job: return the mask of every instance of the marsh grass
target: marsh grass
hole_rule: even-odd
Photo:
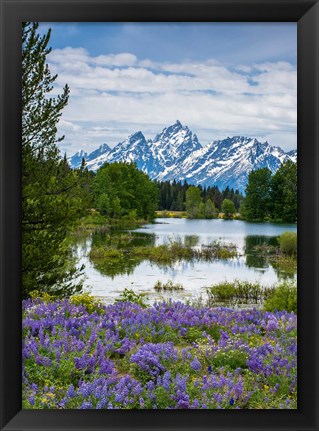
[[[183,260],[189,261],[195,259],[209,261],[215,259],[226,259],[231,258],[237,255],[236,247],[233,245],[223,245],[219,243],[214,243],[208,246],[194,247],[176,241],[156,246],[143,245],[139,246],[123,248],[116,248],[112,246],[102,247],[104,246],[98,246],[92,247],[89,255],[92,260],[100,260],[104,259],[106,260],[126,258],[135,258],[141,260],[148,260],[151,262],[161,264],[169,264]]]
[[[246,281],[242,281],[236,280],[232,282],[225,281],[214,285],[207,289],[208,298],[208,302],[211,304],[221,303],[228,304],[257,304],[261,303],[272,293],[275,288],[273,287],[270,288],[264,287],[258,283],[253,283]]]
[[[158,292],[161,291],[180,291],[184,290],[183,286],[182,285],[178,283],[174,284],[172,280],[169,280],[165,283],[158,280],[154,286],[154,290]]]

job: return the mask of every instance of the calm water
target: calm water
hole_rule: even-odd
[[[115,240],[111,234],[93,233],[84,238],[76,239],[75,247],[80,265],[84,264],[86,277],[85,286],[94,295],[102,298],[107,302],[113,302],[125,288],[130,288],[139,293],[146,293],[151,302],[155,300],[171,297],[182,300],[201,296],[205,297],[205,288],[217,282],[236,279],[253,281],[257,281],[264,285],[271,285],[286,277],[294,277],[295,275],[278,271],[269,264],[265,258],[256,255],[252,250],[255,245],[265,243],[276,244],[276,237],[285,231],[296,231],[296,225],[286,224],[252,223],[241,221],[209,220],[165,219],[156,219],[156,223],[147,225],[129,233],[130,239],[127,243],[127,233],[122,241]],[[238,247],[239,257],[209,262],[196,261],[190,262],[181,261],[170,266],[160,266],[145,260],[141,262],[133,259],[123,258],[114,263],[99,263],[90,261],[88,254],[93,245],[114,245],[120,248],[139,245],[158,245],[176,241],[196,247],[210,244],[215,240],[230,244],[234,244]],[[184,287],[184,292],[156,293],[153,288],[157,280],[164,282],[171,280],[175,283],[181,283]],[[114,234],[118,238],[119,232]]]

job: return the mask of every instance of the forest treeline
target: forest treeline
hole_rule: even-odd
[[[191,187],[186,181],[182,182],[176,182],[175,180],[172,182],[157,182],[159,195],[158,210],[179,211],[186,211],[186,198],[187,190]],[[234,204],[236,212],[240,210],[239,209],[244,197],[239,191],[232,188],[226,187],[226,189],[221,192],[217,186],[212,186],[205,187],[199,185],[195,187],[199,190],[201,200],[204,204],[209,200],[213,203],[216,209],[221,213],[222,204],[225,198],[231,200]]]
[[[297,222],[297,164],[289,160],[282,164],[274,175],[268,168],[258,169],[249,173],[248,180],[244,195],[237,190],[227,187],[221,192],[217,186],[207,187],[190,185],[186,182],[159,182],[151,180],[147,175],[139,170],[134,163],[117,162],[110,164],[106,163],[95,173],[88,171],[83,160],[82,167],[75,171],[82,180],[83,194],[87,207],[95,208],[101,214],[110,218],[120,218],[127,215],[131,220],[137,219],[152,220],[155,216],[155,210],[164,211],[185,212],[188,218],[217,218],[221,212],[224,218],[230,219],[234,217],[252,221],[270,221],[292,223]]]
[[[227,207],[227,202],[230,202],[231,214],[238,212],[244,197],[239,191],[227,188],[222,192],[216,187],[207,187],[189,185],[186,181],[182,182],[162,182],[152,181],[146,174],[142,172],[132,163],[118,162],[110,164],[106,163],[95,173],[86,172],[84,160],[80,171],[88,178],[87,189],[91,190],[92,196],[91,205],[106,217],[116,218],[128,216],[130,220],[138,219],[151,220],[155,217],[155,210],[185,212],[189,218],[214,218]]]

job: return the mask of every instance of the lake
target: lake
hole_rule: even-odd
[[[295,278],[296,274],[287,272],[274,268],[265,257],[256,254],[252,247],[265,243],[276,245],[276,237],[286,231],[297,231],[297,225],[291,224],[253,223],[236,220],[199,220],[164,218],[157,218],[154,224],[148,224],[133,231],[123,232],[95,232],[74,239],[74,251],[79,260],[79,265],[85,264],[85,289],[90,291],[93,295],[102,298],[107,303],[113,302],[125,288],[133,289],[137,293],[145,293],[150,302],[158,300],[171,298],[184,301],[206,296],[206,287],[225,280],[230,281],[235,279],[251,281],[256,281],[266,286],[270,286],[287,277]],[[141,261],[125,258],[115,263],[102,264],[91,261],[88,255],[92,246],[102,245],[107,246],[111,245],[119,248],[140,245],[158,245],[167,243],[177,241],[193,247],[199,247],[210,244],[215,241],[227,244],[235,244],[239,253],[238,257],[223,260],[205,261],[194,260],[189,262],[181,261],[168,266],[155,264],[145,260]],[[179,292],[155,293],[154,286],[158,280],[165,282],[169,280],[183,285],[184,290]]]

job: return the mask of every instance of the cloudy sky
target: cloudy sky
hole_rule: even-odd
[[[165,127],[179,120],[197,134],[202,146],[214,140],[236,135],[254,137],[289,150],[296,148],[296,113],[297,95],[296,52],[297,32],[296,23],[41,23],[40,28],[42,33],[52,28],[51,44],[52,50],[48,57],[52,73],[58,73],[54,93],[58,94],[65,83],[70,86],[71,94],[59,125],[59,132],[66,136],[60,148],[70,156],[80,149],[90,152],[105,142],[112,147],[132,133],[141,130],[147,138],[152,138]]]

